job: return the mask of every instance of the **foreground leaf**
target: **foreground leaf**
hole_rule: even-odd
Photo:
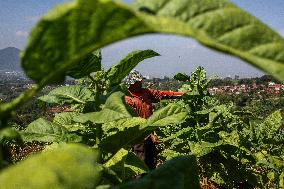
[[[138,0],[136,4],[136,11],[125,5],[119,4],[109,0],[78,0],[58,7],[42,18],[35,28],[32,32],[28,45],[22,55],[22,65],[28,76],[42,85],[44,84],[62,81],[67,70],[93,51],[113,42],[137,35],[148,33],[168,33],[189,36],[193,37],[202,44],[211,48],[234,55],[271,74],[280,80],[284,81],[284,41],[281,36],[263,24],[254,17],[225,0],[207,1],[209,0],[185,0],[177,2],[173,0]]]
[[[101,53],[99,50],[89,54],[82,60],[76,64],[75,64],[70,68],[68,70],[66,74],[76,79],[78,79],[89,75],[90,73],[101,70]]]
[[[29,142],[33,141],[50,142],[79,142],[81,141],[81,137],[74,134],[69,133],[67,129],[55,123],[50,122],[42,118],[40,118],[29,124],[25,131],[21,133],[22,136],[24,141],[28,141]]]
[[[150,188],[159,189],[170,189],[174,188],[179,189],[196,189],[200,188],[198,175],[198,171],[196,159],[194,156],[179,156],[165,163],[159,168],[150,173],[146,176],[141,179],[133,180],[127,183],[117,186],[112,188],[117,189],[125,189],[129,188],[138,189]]]
[[[51,189],[49,188],[58,189],[93,189],[98,184],[100,177],[96,161],[97,154],[90,149],[81,145],[76,145],[67,145],[51,151],[33,156],[23,161],[16,165],[10,167],[0,173],[0,178],[1,188],[12,189]]]
[[[155,1],[147,0],[136,0],[136,4],[135,7],[141,11],[145,12],[151,16],[157,26],[160,27],[160,31],[184,35],[189,35],[198,40],[201,44],[220,51],[234,55],[271,74],[280,80],[284,81],[284,40],[280,35],[269,28],[259,20],[239,8],[233,4],[226,0],[217,0],[213,1],[203,0],[185,0],[177,2],[173,0],[159,0]],[[183,25],[183,30],[177,27],[181,22]],[[162,25],[167,23],[168,27],[162,28]],[[160,24],[155,21],[160,20]],[[175,23],[171,23],[173,18]]]

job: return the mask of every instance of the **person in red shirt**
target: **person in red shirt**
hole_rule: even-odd
[[[183,92],[165,91],[143,88],[142,83],[143,77],[138,71],[134,70],[130,72],[130,73],[126,79],[125,83],[128,88],[129,92],[131,96],[125,96],[125,102],[134,109],[138,116],[146,119],[150,117],[153,112],[153,108],[152,103],[156,103],[163,99],[180,97],[184,94]],[[147,166],[151,169],[155,169],[157,164],[155,156],[157,156],[156,151],[155,145],[160,143],[156,134],[154,132],[142,143],[135,145],[133,149],[135,154],[143,160],[144,160]]]

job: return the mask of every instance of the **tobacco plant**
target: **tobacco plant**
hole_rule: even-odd
[[[193,155],[197,156],[199,169],[201,176],[217,183],[218,185],[230,188],[252,188],[256,187],[265,188],[279,188],[283,187],[283,179],[281,175],[283,171],[283,153],[284,148],[283,144],[284,140],[282,127],[283,123],[280,110],[273,113],[263,121],[257,120],[252,117],[253,113],[236,111],[233,104],[223,104],[219,102],[213,97],[209,95],[207,88],[209,80],[206,79],[206,71],[199,66],[190,77],[183,74],[178,74],[174,77],[188,83],[181,87],[181,91],[187,91],[192,88],[193,93],[187,93],[183,98],[179,104],[187,109],[188,115],[185,121],[179,125],[160,128],[158,133],[161,138],[163,151],[160,154],[160,159],[167,160],[178,155]],[[194,99],[194,104],[191,99]]]
[[[269,187],[271,183],[283,188],[282,153],[282,147],[276,148],[274,144],[280,144],[282,141],[279,123],[279,113],[275,113],[261,124],[251,123],[239,116],[240,112],[233,112],[230,106],[217,104],[206,92],[206,83],[199,83],[205,79],[201,68],[192,79],[184,76],[193,90],[193,94],[186,94],[180,102],[171,103],[157,111],[147,120],[135,116],[123,102],[124,90],[120,83],[123,77],[141,60],[158,55],[152,51],[144,51],[132,56],[127,60],[107,71],[103,70],[100,63],[101,58],[98,49],[117,41],[130,37],[148,33],[163,33],[181,35],[192,37],[202,44],[210,48],[236,56],[272,75],[280,81],[284,81],[284,41],[280,36],[254,17],[225,0],[184,0],[180,1],[168,0],[136,0],[132,6],[109,0],[76,0],[57,7],[41,19],[31,33],[30,39],[21,57],[24,70],[28,76],[36,82],[35,86],[9,103],[0,103],[0,143],[9,140],[36,140],[54,143],[42,153],[2,170],[0,174],[1,188],[111,188],[199,188],[196,157],[197,157],[200,174],[224,186],[235,187],[242,181],[251,185]],[[30,99],[46,85],[63,82],[67,75],[76,78],[86,77],[87,84],[56,89],[47,96],[41,98],[42,101],[72,105],[74,112],[57,115],[52,122],[42,119],[36,120],[28,126],[25,132],[20,133],[10,128],[7,124],[15,109]],[[142,140],[150,133],[159,128],[179,124],[180,131],[172,133],[175,138],[169,136],[164,141],[167,148],[163,153],[166,160],[174,154],[184,154],[166,162],[159,168],[141,179],[125,182],[135,175],[148,172],[147,168],[130,150],[132,145]],[[84,143],[86,146],[61,143]],[[229,177],[233,170],[237,172],[233,177]],[[17,177],[19,172],[26,174]],[[273,126],[272,133],[267,132]],[[1,156],[5,155],[0,148]]]

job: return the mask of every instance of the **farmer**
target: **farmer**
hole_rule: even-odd
[[[125,101],[128,105],[132,107],[137,114],[139,116],[146,119],[150,117],[153,112],[153,108],[152,103],[158,103],[161,99],[181,97],[184,93],[183,92],[163,91],[156,90],[144,88],[142,88],[142,83],[143,77],[138,71],[134,70],[130,72],[130,73],[126,79],[125,82],[131,96],[125,96]],[[142,159],[150,169],[156,169],[156,151],[155,144],[158,144],[159,142],[158,138],[154,132],[142,143],[134,145],[134,153]]]

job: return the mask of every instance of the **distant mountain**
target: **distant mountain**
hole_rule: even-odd
[[[10,47],[0,50],[0,70],[15,71],[22,71],[21,66],[21,64],[19,56],[20,50],[14,47]]]

